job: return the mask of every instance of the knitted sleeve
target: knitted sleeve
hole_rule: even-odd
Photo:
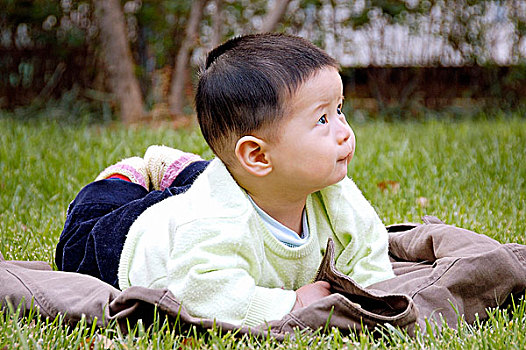
[[[190,248],[185,255],[174,250],[174,255],[181,257],[173,261],[168,272],[169,287],[175,295],[179,296],[190,313],[197,316],[210,318],[210,316],[235,324],[242,324],[252,326],[260,324],[266,321],[281,319],[284,315],[291,311],[296,299],[296,295],[294,291],[277,288],[270,288],[259,285],[264,273],[268,273],[265,268],[265,256],[261,242],[248,234],[243,235],[235,225],[224,225],[221,234],[214,234],[214,227],[210,227],[205,223],[199,223],[200,235],[204,234],[208,237],[197,242],[186,234],[190,242],[182,242],[177,246]],[[217,226],[217,222],[212,225]]]
[[[361,285],[365,287],[374,283],[394,277],[388,254],[388,234],[383,224],[374,209],[366,199],[351,179],[346,178],[339,183],[321,191],[333,232],[336,250],[336,269],[348,275]]]
[[[121,259],[121,271],[128,270],[127,276],[121,275],[121,281],[127,280],[129,285],[140,285],[152,288],[169,288],[190,314],[197,317],[216,319],[238,325],[254,326],[270,320],[278,320],[291,311],[296,299],[295,291],[259,285],[263,275],[268,272],[265,267],[265,256],[262,241],[250,236],[250,231],[233,223],[201,220],[197,223],[191,223],[180,227],[172,234],[158,234],[162,231],[171,229],[159,220],[154,223],[150,219],[147,226],[142,229],[135,227],[133,231],[137,235],[133,255],[128,260],[128,267],[124,266],[125,260]],[[128,237],[127,243],[131,244],[134,238]],[[164,242],[162,237],[172,237]]]

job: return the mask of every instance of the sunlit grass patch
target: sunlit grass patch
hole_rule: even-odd
[[[375,122],[352,125],[357,137],[356,155],[349,167],[349,173],[376,209],[385,224],[420,221],[421,215],[434,215],[448,223],[486,234],[501,242],[526,243],[526,120],[517,117],[508,119],[444,122],[438,121],[387,123]],[[7,259],[53,261],[54,249],[62,228],[67,206],[82,186],[93,180],[103,168],[123,158],[143,154],[149,144],[163,144],[212,157],[197,128],[181,129],[139,127],[131,128],[110,124],[102,126],[33,119],[18,121],[7,115],[0,116],[0,250]],[[346,335],[336,330],[312,335],[298,334],[282,343],[275,341],[212,331],[202,334],[193,332],[181,334],[176,326],[157,321],[151,328],[139,325],[123,336],[114,324],[101,330],[82,323],[74,326],[65,324],[64,319],[42,320],[33,314],[22,316],[15,311],[0,313],[0,348],[113,348],[117,349],[144,348],[293,348],[297,349],[326,348],[405,348],[410,349],[435,348],[458,349],[480,348],[497,349],[526,347],[526,332],[525,303],[517,298],[511,307],[490,311],[489,319],[470,326],[460,321],[458,331],[445,327],[436,335],[418,333],[414,339],[397,330],[386,327],[381,336],[375,338],[367,333]]]

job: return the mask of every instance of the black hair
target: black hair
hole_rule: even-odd
[[[202,134],[214,153],[224,160],[229,154],[233,154],[233,142],[243,136],[251,134],[264,128],[268,130],[267,136],[275,134],[273,124],[282,119],[286,111],[285,98],[292,96],[299,86],[320,69],[326,67],[338,68],[337,62],[325,52],[306,40],[296,36],[281,34],[267,33],[241,36],[231,39],[211,51],[208,55],[200,74],[195,100],[197,115]]]

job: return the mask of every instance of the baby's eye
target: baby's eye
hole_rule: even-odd
[[[321,116],[318,121],[317,124],[326,124],[328,123],[327,116],[326,114],[325,114]]]
[[[342,104],[340,104],[339,106],[338,104],[337,110],[337,114],[341,115],[342,113]]]

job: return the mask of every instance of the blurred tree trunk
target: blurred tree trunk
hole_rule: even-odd
[[[290,0],[275,0],[272,9],[268,12],[263,20],[262,29],[261,27],[261,32],[271,32],[275,30],[281,19],[285,13],[288,6]]]
[[[172,114],[179,116],[183,114],[183,108],[185,101],[184,91],[188,72],[188,65],[192,50],[196,44],[199,31],[199,26],[203,13],[204,7],[207,1],[205,0],[196,0],[193,1],[185,32],[185,36],[176,57],[168,101],[170,106],[170,110]]]
[[[100,30],[99,36],[100,38],[103,58],[108,75],[109,82],[113,93],[117,99],[120,108],[121,120],[126,123],[131,123],[139,121],[143,115],[143,102],[138,81],[134,73],[134,67],[130,47],[127,37],[124,17],[119,0],[93,0],[95,12]]]

